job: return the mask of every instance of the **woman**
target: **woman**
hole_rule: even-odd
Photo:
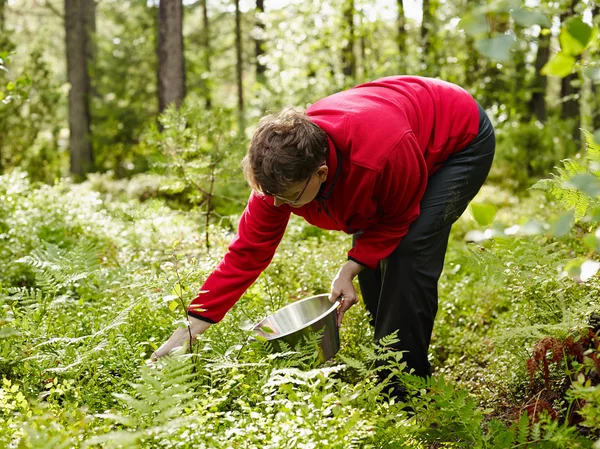
[[[244,173],[253,190],[235,236],[223,260],[205,282],[202,293],[191,304],[188,313],[194,337],[218,322],[269,264],[282,237],[291,213],[302,216],[310,223],[319,227],[353,234],[353,246],[331,285],[330,301],[343,298],[338,311],[338,324],[349,307],[358,301],[352,282],[357,275],[365,304],[372,316],[376,341],[397,330],[400,341],[395,348],[403,351],[407,366],[420,376],[429,376],[428,348],[438,303],[437,283],[442,270],[450,229],[480,188],[488,174],[494,154],[495,140],[493,128],[484,111],[466,91],[455,85],[435,79],[406,76],[395,76],[380,79],[325,98],[315,103],[303,113],[291,108],[262,119],[243,161]],[[155,359],[186,343],[189,334],[187,329],[179,329],[152,355]]]

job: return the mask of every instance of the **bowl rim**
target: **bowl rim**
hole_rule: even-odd
[[[267,341],[275,340],[286,336],[294,333],[301,329],[303,329],[310,326],[324,317],[330,314],[334,310],[338,307],[341,301],[338,298],[327,311],[322,313],[317,317],[307,323],[302,327],[292,331],[287,332],[287,333],[274,336],[272,338],[264,337]],[[283,307],[279,309],[273,313],[265,317],[256,325],[251,329],[254,331],[259,331],[260,325],[270,317],[276,314],[301,302],[313,299],[319,297],[329,297],[329,293],[320,294],[311,296],[294,302]],[[337,319],[336,322],[336,329],[337,327]]]

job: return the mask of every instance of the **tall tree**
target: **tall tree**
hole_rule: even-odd
[[[437,50],[434,44],[435,38],[435,32],[436,28],[435,23],[435,12],[437,8],[439,0],[422,0],[422,14],[421,37],[421,49],[422,51],[421,58],[425,74],[429,76],[437,76],[439,72],[438,64],[436,62],[436,58],[435,54]]]
[[[241,16],[239,0],[235,0],[235,37],[236,59],[237,93],[238,91],[238,111],[239,133],[243,132],[245,126],[244,123],[244,108],[243,85],[243,78],[242,80],[243,72],[242,47]]]
[[[7,0],[0,0],[0,32],[3,32],[5,29],[5,7]]]
[[[345,0],[343,4],[343,18],[346,37],[345,44],[342,50],[342,69],[344,75],[349,82],[353,83],[356,70],[356,60],[354,52],[355,33],[354,18],[355,9],[354,0]]]
[[[264,43],[263,38],[265,26],[262,15],[265,11],[264,4],[264,0],[256,0],[256,9],[257,15],[256,24],[259,34],[255,39],[255,47],[256,69],[256,78],[258,83],[263,84],[266,82],[265,71],[266,73],[266,66],[260,61],[264,53]]]
[[[594,130],[600,130],[600,89],[598,86],[598,81],[592,81],[592,125]],[[596,2],[596,3],[592,10],[592,18],[593,22],[596,26],[600,26],[600,4]]]
[[[580,142],[580,133],[579,129],[580,123],[580,107],[579,103],[580,93],[580,87],[575,85],[574,81],[578,79],[578,73],[573,73],[561,79],[561,95],[562,99],[561,118],[566,119],[574,119],[575,123],[572,131],[574,142]],[[562,26],[564,26],[569,19],[574,16],[576,6],[581,0],[570,0],[567,8],[564,13],[560,16]],[[579,61],[580,56],[576,57]]]
[[[209,21],[207,0],[202,0],[201,4],[202,8],[203,29],[202,30],[202,46],[204,50],[204,71],[209,74],[211,69],[211,57],[210,34],[210,25]],[[205,104],[208,110],[211,108],[211,92],[210,83],[207,76],[204,85]]]
[[[185,66],[183,48],[183,5],[182,0],[160,0],[158,11],[158,84],[159,112],[164,111],[169,105],[173,104],[178,108],[181,104],[185,96]]]
[[[549,59],[550,53],[550,34],[541,29],[538,38],[538,45],[535,63],[535,72],[530,89],[532,94],[529,104],[530,108],[530,113],[534,116],[541,122],[545,122],[547,118],[546,91],[547,89],[547,77],[541,74],[541,69],[545,66]]]
[[[404,61],[407,54],[406,39],[407,30],[406,29],[406,19],[404,9],[404,4],[403,0],[397,0],[397,27],[396,44],[398,48],[399,59],[400,63],[400,72],[406,72],[406,65]]]
[[[91,143],[89,138],[90,120],[89,102],[91,93],[91,83],[88,68],[91,44],[91,37],[89,33],[92,26],[88,22],[92,16],[92,11],[95,11],[95,5],[93,0],[65,0],[65,17],[67,69],[67,79],[70,84],[69,97],[70,158],[70,171],[77,177],[82,178],[93,169],[94,160]]]

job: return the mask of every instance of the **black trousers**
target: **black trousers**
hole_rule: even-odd
[[[393,349],[405,351],[403,358],[409,369],[414,369],[414,374],[423,377],[431,374],[428,353],[435,316],[438,308],[438,283],[443,267],[451,226],[461,215],[483,184],[491,167],[495,149],[495,137],[493,127],[483,109],[479,105],[480,117],[479,134],[468,146],[452,156],[429,178],[426,190],[420,204],[422,211],[398,246],[389,257],[382,261],[375,270],[364,268],[358,277],[364,302],[373,319],[376,342],[397,330],[400,341]],[[358,233],[353,236],[354,243]]]

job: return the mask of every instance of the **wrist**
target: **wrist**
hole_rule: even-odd
[[[364,267],[360,264],[352,260],[350,260],[346,262],[342,268],[342,271],[352,279],[358,275],[362,270]]]

